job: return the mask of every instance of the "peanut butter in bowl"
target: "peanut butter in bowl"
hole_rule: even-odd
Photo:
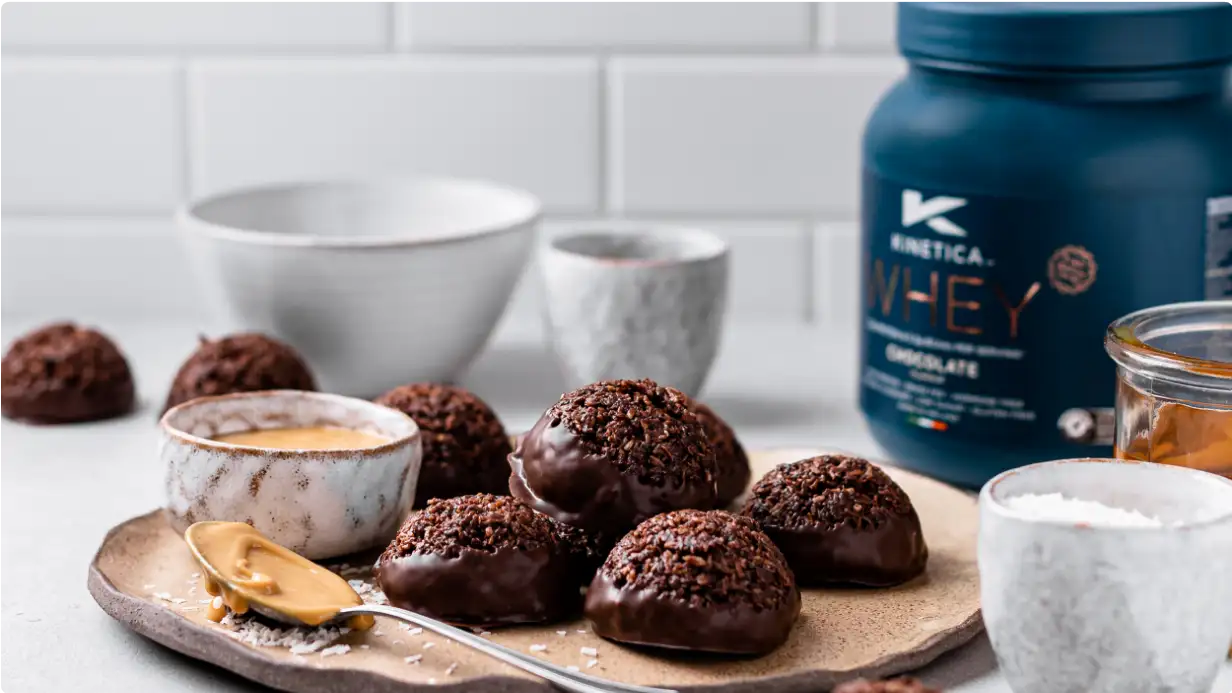
[[[193,524],[206,521],[247,523],[270,540],[312,561],[381,547],[389,541],[411,509],[419,478],[422,455],[422,436],[416,423],[402,412],[372,402],[331,394],[290,390],[276,390],[197,398],[171,408],[162,418],[160,455],[165,468],[166,514],[173,529],[183,534]]]
[[[377,447],[390,442],[389,438],[357,430],[330,426],[314,426],[243,431],[219,435],[213,439],[219,442],[250,447],[284,449],[317,450],[340,450]]]

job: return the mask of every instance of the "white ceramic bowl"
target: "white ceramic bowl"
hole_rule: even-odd
[[[480,352],[504,310],[527,261],[540,211],[539,201],[529,193],[485,182],[448,179],[410,179],[393,181],[298,183],[245,189],[202,199],[182,208],[176,217],[208,299],[228,330],[260,331],[287,341],[306,357],[323,390],[368,397],[410,381],[453,382]]]
[[[980,494],[979,562],[983,618],[1002,671],[1014,693],[1154,693],[1160,691],[1209,691],[1232,640],[1232,481],[1199,470],[1155,464],[1082,459],[1041,463],[1005,472],[987,483]],[[1029,516],[1007,505],[1006,500],[1023,494],[1058,494],[1142,513],[1160,520],[1163,526],[1110,526],[1093,520],[1075,521]]]
[[[388,542],[410,510],[421,466],[422,442],[417,424],[401,412],[368,401],[324,393],[281,390],[202,397],[171,408],[161,419],[160,459],[165,467],[166,515],[179,533],[195,522],[208,520],[248,522],[271,539],[309,558],[328,558],[376,547]],[[389,438],[389,442],[376,447],[333,450],[289,450],[223,443],[212,438],[230,433],[276,428],[320,426],[348,428]]]

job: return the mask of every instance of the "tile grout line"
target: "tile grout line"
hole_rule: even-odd
[[[5,47],[0,55],[20,61],[74,59],[127,60],[174,59],[235,61],[300,58],[349,60],[359,58],[396,57],[411,54],[432,58],[470,57],[491,58],[620,58],[678,60],[717,60],[752,58],[811,58],[822,52],[826,57],[873,61],[900,57],[893,48],[879,47],[827,50],[819,45],[806,51],[794,46],[705,46],[693,48],[675,48],[664,46],[637,46],[636,50],[596,47],[558,48],[547,46],[424,46],[422,50],[408,44],[404,51],[401,47],[377,46],[302,46],[296,47],[198,46],[174,50],[140,47],[77,46],[73,47]]]
[[[387,2],[385,16],[386,26],[386,52],[394,54],[403,52],[398,42],[400,13],[396,2]]]
[[[601,215],[606,215],[612,206],[609,196],[609,163],[611,156],[609,105],[609,58],[601,55],[598,59],[597,78],[597,126],[596,156],[597,212]]]
[[[603,181],[602,208],[606,216],[619,216],[624,214],[624,193],[620,168],[624,168],[623,140],[619,138],[624,124],[617,110],[622,107],[623,97],[622,93],[623,81],[613,78],[611,58],[603,58],[603,112],[601,117],[603,125],[603,150],[604,154],[603,169],[600,176]]]
[[[816,285],[818,280],[816,247],[817,243],[816,225],[813,220],[805,218],[802,227],[804,234],[804,250],[802,254],[805,259],[804,286],[805,296],[803,321],[808,324],[816,324],[820,322],[817,314]]]
[[[816,39],[816,47],[818,51],[826,53],[833,53],[838,42],[837,38],[838,24],[837,20],[838,8],[836,4],[832,2],[820,3],[815,23]]]
[[[186,204],[190,202],[192,195],[192,153],[190,128],[189,79],[189,59],[183,58],[179,60],[177,80],[176,108],[179,121],[177,131],[177,145],[180,151],[179,171],[181,204]]]
[[[817,52],[819,48],[819,23],[822,3],[816,2],[810,2],[808,5],[807,20],[807,43],[809,52]]]

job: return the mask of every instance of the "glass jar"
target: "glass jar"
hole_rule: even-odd
[[[1115,454],[1119,458],[1180,465],[1204,470],[1232,477],[1232,300],[1169,304],[1131,313],[1108,326],[1104,345],[1118,367],[1116,410]]]

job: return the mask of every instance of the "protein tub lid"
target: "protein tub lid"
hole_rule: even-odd
[[[1232,62],[1232,5],[1227,2],[1057,3],[903,3],[898,5],[898,46],[907,58],[960,63],[1052,70],[1094,71],[1106,69],[1155,68],[1208,65]]]

